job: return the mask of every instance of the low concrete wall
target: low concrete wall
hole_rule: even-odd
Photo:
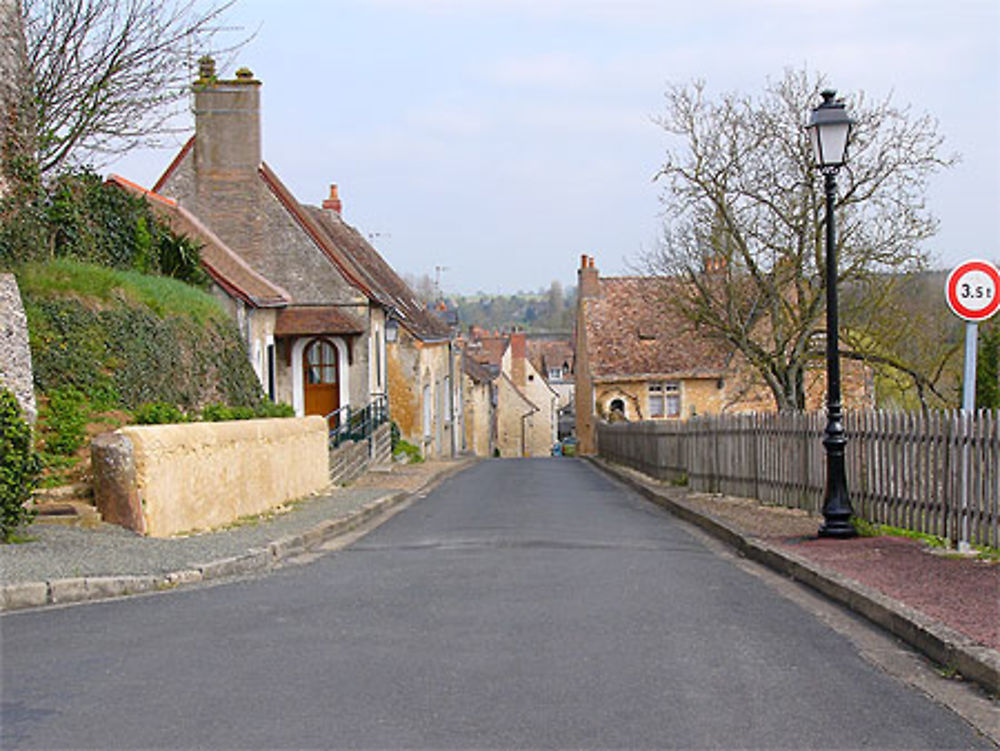
[[[305,496],[329,486],[329,463],[326,422],[320,417],[127,427],[92,442],[95,500],[105,520],[147,535],[161,537],[222,526],[244,516],[261,513],[290,500]]]

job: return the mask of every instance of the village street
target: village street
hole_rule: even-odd
[[[950,712],[861,658],[854,644],[661,510],[581,461],[502,460],[481,463],[452,478],[355,544],[258,577],[139,598],[4,615],[2,644],[4,748],[652,747],[883,748],[988,748],[992,746]]]

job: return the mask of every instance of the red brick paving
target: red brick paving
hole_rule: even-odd
[[[954,558],[930,553],[920,541],[897,537],[875,537],[844,540],[822,539],[792,539],[770,540],[819,565],[837,572],[899,601],[994,649],[1000,649],[1000,564],[968,558]]]

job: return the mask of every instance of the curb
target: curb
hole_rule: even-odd
[[[300,533],[283,537],[271,542],[264,548],[254,548],[241,555],[222,558],[163,574],[98,576],[56,579],[38,582],[20,582],[0,586],[0,612],[95,601],[173,589],[182,586],[223,578],[263,572],[271,569],[284,559],[298,555],[354,530],[359,526],[411,498],[417,498],[448,478],[470,466],[474,461],[465,461],[431,478],[415,492],[396,492],[368,503],[346,516],[325,520]]]
[[[892,598],[840,574],[821,567],[801,557],[756,538],[746,536],[719,520],[696,512],[671,498],[669,491],[646,484],[640,480],[618,470],[611,464],[595,457],[586,457],[591,464],[620,481],[678,517],[698,527],[735,549],[744,556],[808,586],[893,634],[938,664],[952,668],[966,678],[975,682],[991,693],[1000,693],[1000,652],[980,645],[964,635]]]

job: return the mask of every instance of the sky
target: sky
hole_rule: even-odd
[[[262,81],[263,157],[301,202],[319,204],[337,182],[345,219],[364,233],[400,273],[437,275],[446,293],[507,293],[575,282],[581,254],[592,255],[602,274],[626,274],[659,236],[662,186],[652,180],[673,142],[653,120],[664,112],[664,93],[670,85],[704,81],[710,94],[737,92],[755,95],[790,68],[822,74],[841,94],[885,98],[937,119],[947,153],[958,152],[961,163],[933,178],[926,199],[941,228],[926,245],[937,267],[949,268],[968,258],[1000,259],[1000,9],[996,0],[396,0],[237,0],[225,22],[257,33],[221,77],[245,65]],[[106,168],[150,187],[186,136],[164,150],[135,151]]]

